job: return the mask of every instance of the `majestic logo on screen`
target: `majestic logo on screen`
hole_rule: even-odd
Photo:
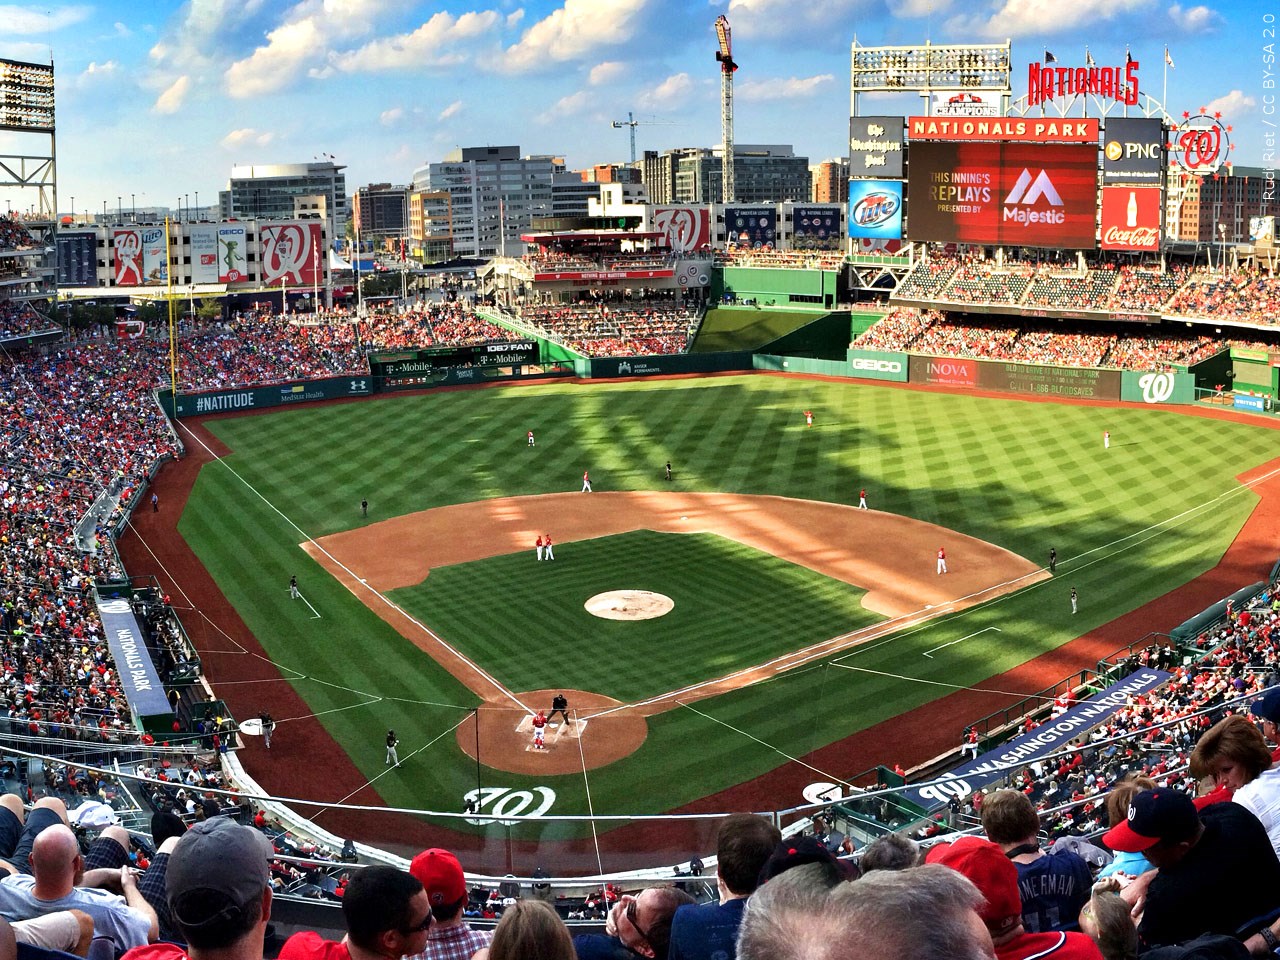
[[[1143,393],[1143,402],[1150,404],[1167,402],[1173,394],[1175,383],[1175,374],[1168,372],[1162,373],[1149,373],[1142,375],[1139,379],[1139,385]]]
[[[1222,123],[1220,112],[1212,116],[1202,113],[1194,117],[1184,111],[1184,123],[1175,125],[1171,129],[1173,139],[1168,146],[1176,161],[1186,172],[1198,175],[1213,174],[1225,164],[1229,165],[1227,158],[1234,146],[1230,141],[1232,126]]]
[[[900,204],[898,198],[888,193],[872,193],[859,200],[853,208],[851,215],[855,223],[865,227],[882,225],[889,222],[898,212]]]
[[[1060,224],[1065,222],[1065,214],[1061,209],[1033,210],[1029,208],[1042,201],[1055,208],[1065,207],[1061,197],[1046,171],[1042,169],[1033,179],[1028,169],[1024,168],[1004,202],[1003,219],[1025,224],[1041,223]]]

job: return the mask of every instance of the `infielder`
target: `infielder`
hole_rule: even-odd
[[[940,575],[947,573],[946,556],[944,547],[939,547],[937,554],[937,574]]]
[[[866,498],[866,491],[864,487],[860,492],[860,496],[858,508],[864,510],[868,509]]]
[[[535,542],[537,558],[539,561],[543,560],[544,547],[542,538],[540,535]]]
[[[592,488],[589,476],[589,471],[584,471],[583,478],[583,484],[581,492],[592,492]]]
[[[546,560],[554,560],[554,557],[552,541],[550,535],[545,535],[543,539],[544,543],[543,551]]]

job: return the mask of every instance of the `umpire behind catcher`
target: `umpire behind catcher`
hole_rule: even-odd
[[[552,708],[547,718],[548,722],[552,721],[557,713],[561,714],[564,719],[565,725],[569,724],[570,720],[567,714],[568,702],[563,693],[557,693],[552,702]]]

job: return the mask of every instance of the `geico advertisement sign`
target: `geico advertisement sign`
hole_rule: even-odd
[[[874,360],[855,358],[851,362],[853,370],[893,373],[901,373],[904,367],[899,361]]]

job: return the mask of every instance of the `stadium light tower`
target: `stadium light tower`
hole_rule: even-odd
[[[716,60],[720,63],[722,84],[722,137],[723,145],[722,168],[722,202],[726,204],[734,202],[735,196],[734,155],[733,74],[739,67],[732,59],[731,32],[728,20],[723,14],[714,21],[719,47],[715,54]]]

